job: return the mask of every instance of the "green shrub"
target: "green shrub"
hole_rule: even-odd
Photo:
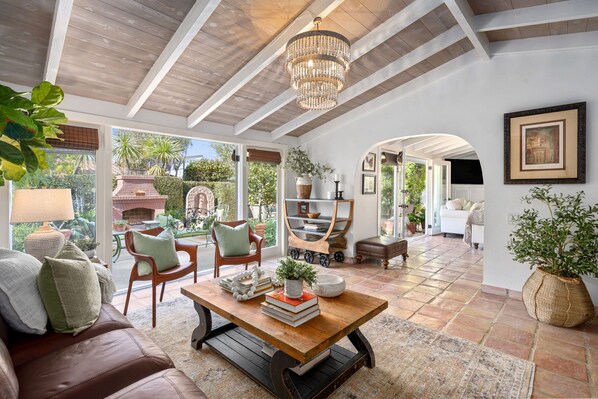
[[[165,195],[169,197],[166,201],[165,210],[167,211],[184,209],[185,205],[185,201],[183,193],[183,182],[180,178],[169,176],[156,176],[154,180],[154,186],[160,195]]]
[[[226,220],[236,220],[237,216],[236,193],[236,182],[211,182],[189,181],[183,181],[183,198],[185,198],[191,189],[196,186],[205,186],[213,192],[215,199],[215,206],[222,205],[228,205],[228,211],[226,216]]]
[[[17,223],[12,228],[12,249],[18,251],[24,251],[24,240],[26,236],[36,231],[41,224],[42,223]]]
[[[266,221],[265,237],[264,237],[267,242],[266,247],[275,246],[277,241],[277,222],[275,219],[271,219]]]
[[[219,182],[228,181],[234,176],[234,169],[229,165],[219,160],[203,159],[193,161],[185,168],[183,178],[184,180],[214,182]]]

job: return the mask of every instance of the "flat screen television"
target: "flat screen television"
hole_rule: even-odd
[[[483,178],[481,166],[479,160],[470,160],[450,159],[446,160],[451,162],[451,184],[483,184]]]

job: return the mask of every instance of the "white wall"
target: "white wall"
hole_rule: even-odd
[[[507,212],[519,213],[524,208],[519,199],[532,187],[530,185],[503,185],[503,113],[583,101],[587,101],[587,185],[556,185],[557,190],[566,193],[584,189],[590,202],[598,202],[598,165],[594,154],[598,153],[595,117],[598,113],[598,75],[594,67],[598,64],[598,49],[522,54],[496,57],[487,62],[476,62],[408,95],[400,95],[400,90],[391,93],[318,129],[322,134],[316,137],[314,132],[310,135],[313,139],[303,144],[315,161],[328,163],[345,176],[346,198],[355,198],[356,216],[348,251],[351,256],[355,240],[376,235],[377,201],[374,196],[360,195],[361,158],[378,143],[404,136],[441,133],[459,136],[468,141],[478,152],[485,180],[486,217],[484,260],[484,284],[520,291],[530,272],[528,267],[514,262],[505,247],[511,227],[506,222]],[[595,279],[588,279],[588,288],[598,305],[598,284]]]

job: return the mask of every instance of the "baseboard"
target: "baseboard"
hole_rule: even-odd
[[[481,289],[482,292],[494,295],[503,296],[512,299],[518,300],[522,301],[522,296],[520,291],[517,291],[509,289],[482,284]]]

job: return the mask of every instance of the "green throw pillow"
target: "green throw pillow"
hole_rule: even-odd
[[[101,295],[99,282],[94,267],[86,255],[71,242],[67,242],[55,258],[46,257],[38,276],[38,287],[51,324],[56,332],[77,334],[93,325],[99,316],[101,305]]]
[[[241,256],[248,255],[250,251],[250,245],[248,233],[249,224],[245,223],[235,227],[233,227],[216,222],[214,224],[214,229],[221,257]]]
[[[157,236],[152,236],[133,231],[134,246],[137,253],[153,257],[157,267],[158,271],[163,271],[171,268],[180,263],[175,248],[175,239],[170,229],[166,229]],[[152,269],[150,264],[144,261],[138,262],[138,274],[141,276],[152,274]]]

